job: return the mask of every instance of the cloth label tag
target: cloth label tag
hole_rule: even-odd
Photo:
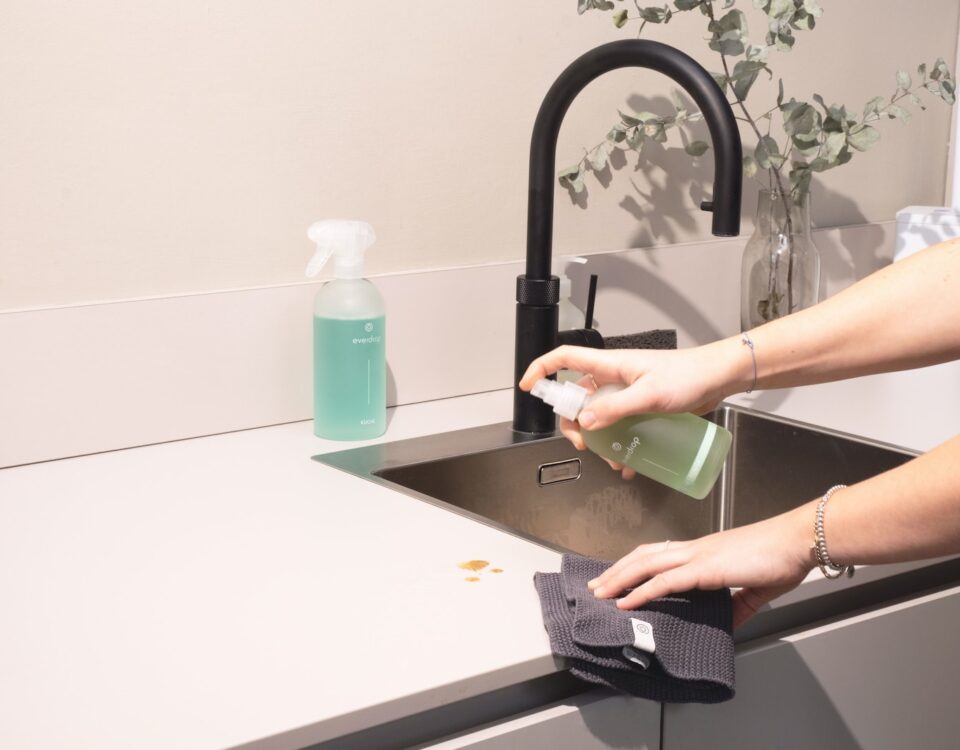
[[[629,618],[633,628],[634,639],[633,646],[636,648],[649,653],[655,653],[655,643],[652,625],[645,621],[635,618]]]

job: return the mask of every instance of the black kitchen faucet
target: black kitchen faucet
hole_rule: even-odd
[[[516,384],[534,359],[563,343],[584,340],[584,332],[558,332],[559,278],[551,274],[553,214],[556,146],[561,123],[571,102],[588,83],[604,73],[623,67],[649,68],[667,75],[688,93],[702,112],[712,140],[715,166],[713,200],[701,202],[701,209],[713,212],[712,233],[719,236],[736,236],[739,230],[742,178],[742,149],[735,117],[725,95],[709,73],[691,57],[670,46],[648,40],[623,40],[602,45],[579,57],[559,76],[546,95],[536,118],[531,141],[529,176],[526,272],[517,279],[517,298],[513,430],[530,435],[545,435],[555,431],[555,417],[550,406],[520,390]]]

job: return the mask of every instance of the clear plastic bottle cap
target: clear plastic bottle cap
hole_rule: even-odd
[[[549,379],[544,378],[537,381],[531,390],[531,394],[554,407],[553,411],[560,416],[571,420],[575,420],[590,394],[586,389],[572,382],[559,383]]]

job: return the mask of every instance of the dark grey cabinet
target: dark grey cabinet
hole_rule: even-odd
[[[821,750],[922,748],[926,750],[957,750],[960,741],[960,586],[885,607],[809,630],[746,647],[737,657],[737,695],[732,701],[715,706],[693,705],[665,705],[662,750],[745,749]]]
[[[556,704],[428,746],[432,750],[568,750],[606,750],[613,747],[622,750],[660,750],[660,704],[615,694],[605,690],[594,690]]]

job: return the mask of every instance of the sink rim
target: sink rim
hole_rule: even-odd
[[[512,536],[518,537],[553,551],[573,552],[559,544],[547,541],[460,506],[383,477],[381,472],[394,468],[414,466],[449,459],[495,452],[528,443],[565,440],[559,431],[543,436],[530,436],[514,432],[510,420],[486,425],[328,452],[311,456],[313,460],[415,499],[471,519]],[[728,426],[738,414],[853,442],[914,458],[922,452],[904,447],[727,402],[722,402],[708,414],[719,424]],[[721,490],[718,509],[721,529],[729,528],[730,512],[726,490]],[[730,466],[725,466],[717,484],[724,483]]]

